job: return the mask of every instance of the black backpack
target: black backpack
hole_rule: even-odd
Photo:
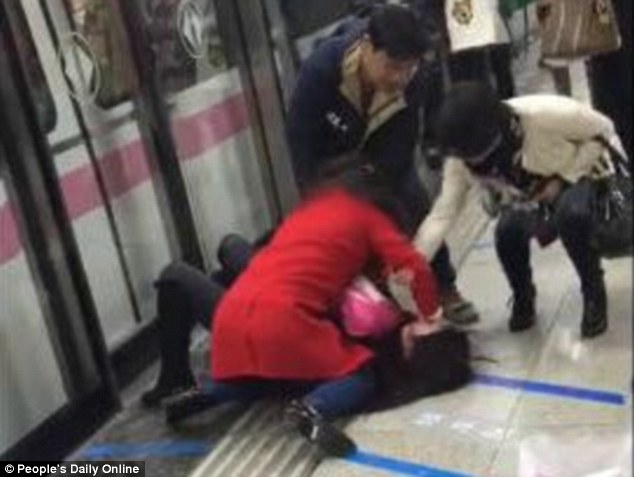
[[[447,328],[437,333],[419,338],[415,344],[411,359],[405,362],[402,354],[400,330],[396,331],[373,347],[376,353],[375,368],[377,376],[377,397],[369,410],[378,411],[405,405],[422,398],[456,390],[468,384],[473,379],[473,371],[471,365],[471,346],[466,332],[451,328]]]

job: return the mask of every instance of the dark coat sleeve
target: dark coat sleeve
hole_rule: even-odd
[[[331,81],[323,69],[307,61],[301,69],[294,93],[292,97],[287,118],[286,128],[288,140],[291,151],[293,170],[300,190],[304,189],[316,177],[319,167],[319,158],[316,141],[320,140],[320,123],[324,117],[328,103],[327,92]]]
[[[420,125],[419,116],[419,108],[412,105],[401,111],[371,137],[366,144],[365,150],[371,158],[381,174],[392,183],[396,185],[403,179],[405,174],[409,174],[414,164],[414,153],[418,138]]]

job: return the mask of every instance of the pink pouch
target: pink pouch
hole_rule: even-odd
[[[349,336],[369,338],[379,338],[385,335],[397,327],[400,317],[400,313],[397,307],[378,290],[373,283],[364,277],[358,277],[344,293],[340,309],[344,327]]]

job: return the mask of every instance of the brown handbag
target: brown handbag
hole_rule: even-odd
[[[552,59],[575,59],[612,52],[619,49],[621,45],[621,38],[614,8],[611,0],[537,0],[537,16],[539,21],[542,39],[542,56],[545,60]]]

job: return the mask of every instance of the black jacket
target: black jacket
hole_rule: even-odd
[[[373,119],[363,116],[355,106],[341,91],[343,79],[343,63],[347,53],[363,35],[364,28],[350,28],[349,32],[324,40],[302,66],[287,117],[287,133],[292,155],[293,167],[300,189],[305,189],[315,180],[322,167],[333,159],[343,154],[355,151],[364,151],[370,156],[377,171],[394,189],[401,197],[405,205],[412,209],[410,213],[411,227],[416,227],[422,219],[422,205],[425,201],[423,190],[414,167],[414,152],[419,134],[419,112],[425,98],[425,67],[421,68],[404,93],[405,106],[368,135],[368,129]]]

